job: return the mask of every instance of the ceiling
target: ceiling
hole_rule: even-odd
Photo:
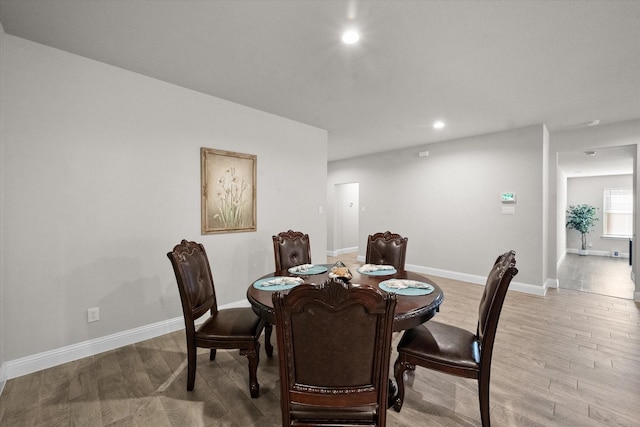
[[[621,146],[590,150],[558,153],[558,164],[565,173],[567,177],[576,177],[595,176],[633,174],[633,163],[636,156],[636,146]]]
[[[333,160],[544,123],[551,132],[583,127],[594,120],[607,124],[640,118],[640,1],[453,1],[214,1],[0,0],[0,21],[6,33],[324,129],[329,131],[328,160]],[[350,46],[340,43],[340,32],[347,27],[356,27],[361,32],[361,43]],[[447,123],[443,130],[432,129],[435,119]]]

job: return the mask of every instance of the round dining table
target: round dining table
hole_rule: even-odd
[[[438,285],[428,278],[417,273],[404,270],[382,271],[376,271],[369,274],[358,272],[359,267],[351,266],[350,270],[352,277],[348,282],[351,286],[369,285],[379,290],[383,293],[392,292],[397,295],[397,302],[395,310],[393,328],[395,332],[401,331],[415,327],[431,319],[437,312],[444,298],[442,290]],[[306,273],[291,273],[287,270],[274,272],[264,275],[252,283],[247,290],[247,298],[256,314],[270,324],[275,324],[275,312],[272,301],[273,291],[277,290],[283,293],[289,292],[275,287],[259,285],[267,279],[278,277],[302,277],[305,283],[321,284],[329,279],[329,275],[333,264],[313,265],[316,270],[312,269]],[[384,289],[379,286],[389,279],[401,279],[414,281],[433,286],[433,291],[425,295],[408,295],[402,290]],[[322,271],[315,274],[311,274],[315,271]]]

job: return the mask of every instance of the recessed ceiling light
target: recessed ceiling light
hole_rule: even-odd
[[[360,38],[360,37],[359,33],[355,30],[346,30],[342,35],[342,42],[346,44],[354,44],[358,42]]]
[[[433,123],[433,128],[436,129],[440,129],[444,128],[445,125],[444,122],[440,121],[437,121]]]

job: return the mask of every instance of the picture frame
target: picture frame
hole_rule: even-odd
[[[256,199],[257,189],[256,184],[257,156],[253,155],[201,147],[201,234],[207,234],[257,231],[256,216]]]

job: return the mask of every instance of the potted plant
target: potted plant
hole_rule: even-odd
[[[581,248],[578,252],[579,255],[587,255],[587,244],[586,235],[595,228],[595,223],[600,219],[596,217],[596,212],[597,208],[591,205],[585,204],[581,204],[577,205],[570,205],[567,211],[567,218],[566,227],[569,229],[574,229],[581,233]]]

